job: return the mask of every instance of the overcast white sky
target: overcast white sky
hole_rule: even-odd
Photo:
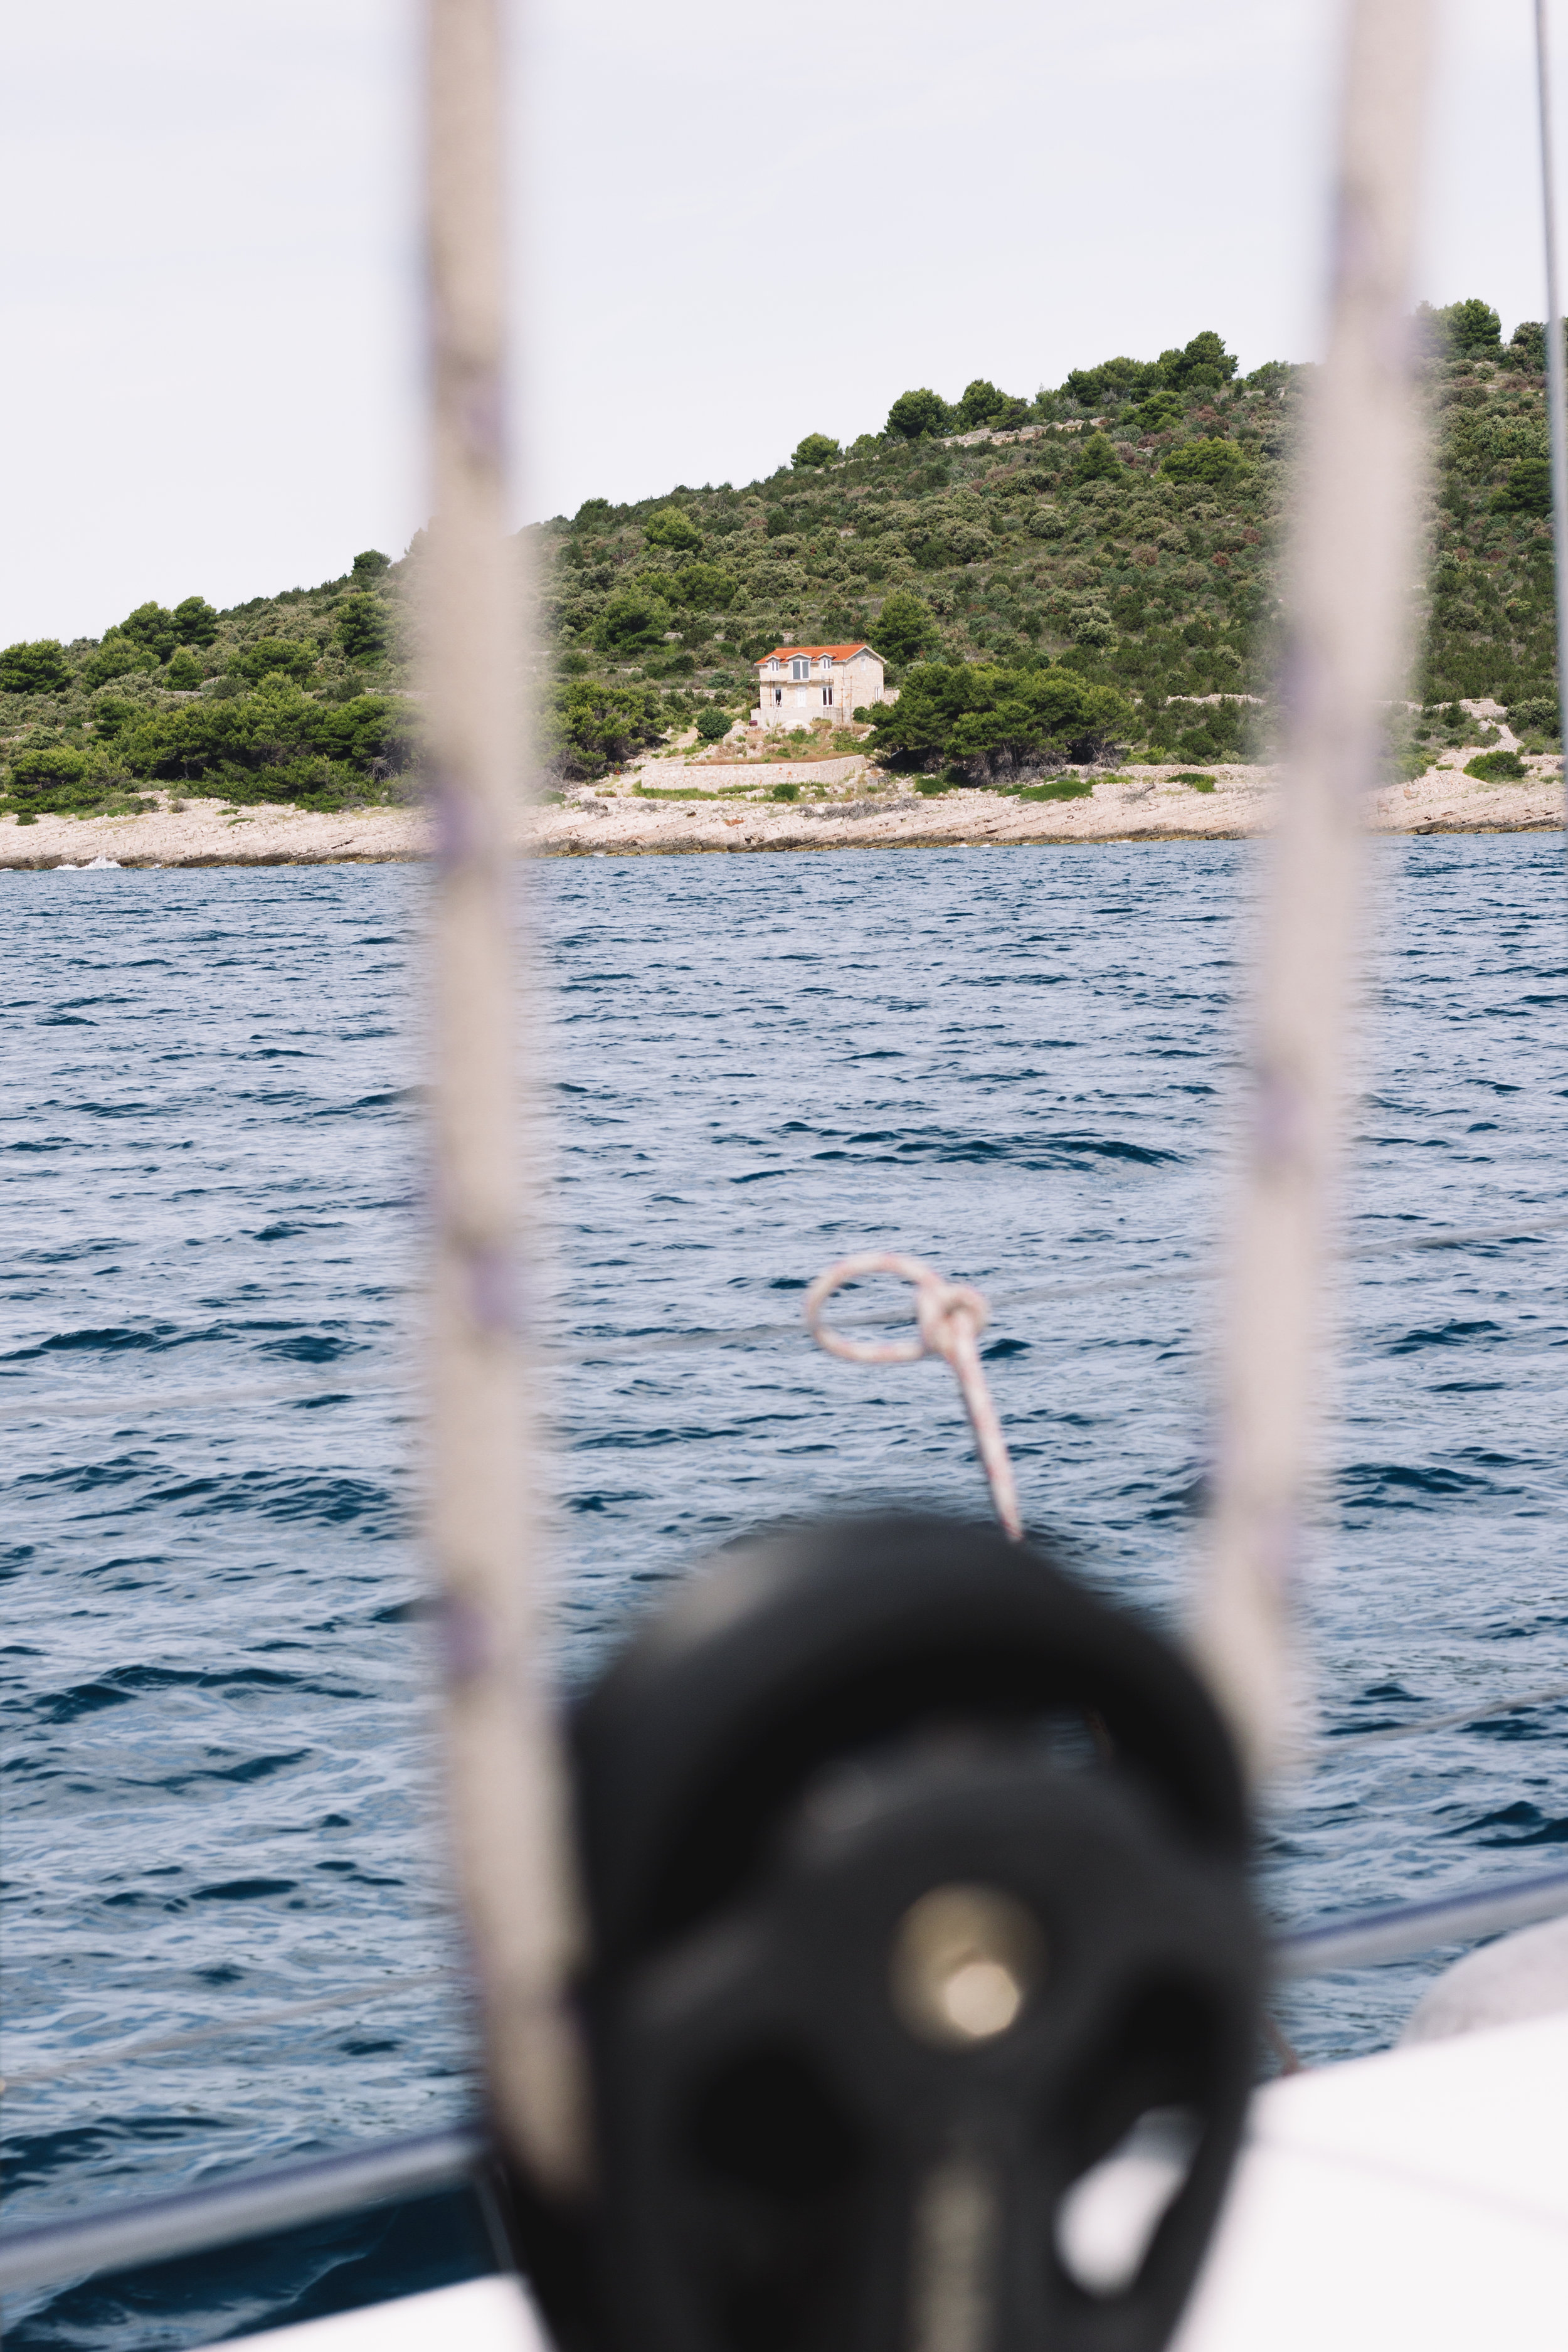
[[[808,429],[847,436],[879,425],[899,390],[927,382],[952,398],[977,373],[1023,394],[1117,351],[1143,355],[1215,326],[1248,366],[1318,349],[1325,138],[1342,21],[1339,0],[1076,1],[806,0],[785,13],[720,0],[544,0],[514,13],[518,354],[518,519],[772,470]],[[5,467],[0,637],[97,635],[142,600],[202,593],[219,604],[337,574],[367,545],[400,553],[423,515],[414,186],[416,0],[54,0],[7,23],[7,130],[0,162],[0,444]],[[1447,0],[1421,296],[1486,295],[1512,324],[1543,313],[1528,0]]]

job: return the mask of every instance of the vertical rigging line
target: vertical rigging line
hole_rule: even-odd
[[[520,667],[521,603],[506,530],[504,167],[501,0],[426,0],[427,350],[432,515],[421,578],[436,859],[431,942],[433,1273],[430,1311],[430,1539],[444,1597],[447,1758],[457,1874],[479,1991],[489,2091],[497,2129],[510,2151],[547,2189],[571,2190],[584,2176],[586,2127],[581,2058],[564,1999],[580,1931],[569,1860],[563,1768],[539,1672],[535,1617],[543,1528],[521,1305],[533,1287],[518,1278],[522,1221],[516,1167],[519,971],[512,943],[512,832],[522,780],[512,685]]]
[[[1218,1440],[1205,1568],[1196,1595],[1194,1644],[1255,1777],[1287,1759],[1301,1747],[1305,1710],[1295,1600],[1324,1369],[1325,1305],[1355,965],[1363,929],[1363,801],[1382,771],[1389,696],[1402,692],[1414,533],[1415,439],[1408,299],[1431,41],[1431,0],[1352,0],[1344,73],[1331,262],[1327,360],[1312,390],[1291,551],[1284,783],[1259,925],[1239,1175],[1219,1364]]]
[[[1557,254],[1554,155],[1552,134],[1547,0],[1535,0],[1535,26],[1547,308],[1547,383],[1552,514],[1559,730],[1563,742],[1563,785],[1565,812],[1568,815],[1568,736],[1563,733],[1568,701],[1568,397],[1565,394],[1565,363]]]

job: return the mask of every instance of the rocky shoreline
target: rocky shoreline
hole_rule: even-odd
[[[1211,790],[1197,790],[1173,768],[1134,767],[1094,777],[1089,796],[1033,802],[990,791],[955,791],[927,797],[855,756],[832,761],[732,764],[665,758],[519,814],[516,847],[544,856],[770,853],[859,847],[939,847],[1239,839],[1268,832],[1278,771],[1262,767],[1214,767]],[[419,809],[374,807],[326,814],[277,805],[237,810],[220,801],[190,800],[121,815],[0,820],[0,872],[87,867],[94,864],[163,869],[420,861],[431,854],[426,819]],[[1521,782],[1489,784],[1465,775],[1457,760],[1434,767],[1414,782],[1390,784],[1372,796],[1368,827],[1375,834],[1493,833],[1562,829],[1563,814],[1560,762],[1538,759]]]

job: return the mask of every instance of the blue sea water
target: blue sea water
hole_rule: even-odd
[[[3,1616],[5,2147],[12,2223],[458,2116],[470,2105],[472,2049],[444,1869],[417,1521],[422,871],[352,868],[3,876]],[[995,1292],[1058,1276],[1081,1295],[997,1312],[988,1365],[1031,1522],[1076,1538],[1092,1575],[1167,1619],[1193,1573],[1206,1446],[1211,1319],[1258,853],[1242,844],[553,862],[527,879],[545,981],[554,1329],[572,1342],[793,1318],[811,1275],[852,1247],[898,1245]],[[1565,1234],[1357,1258],[1340,1286],[1342,1356],[1310,1601],[1325,1739],[1316,1766],[1272,1805],[1263,1857],[1268,1904],[1289,1919],[1501,1874],[1568,1845],[1568,1707],[1556,1704],[1382,1748],[1341,1746],[1345,1734],[1568,1680],[1568,1601],[1562,1577]],[[890,1496],[984,1507],[957,1397],[943,1369],[859,1370],[786,1339],[568,1362],[555,1390],[555,1657],[564,1682],[588,1672],[633,1601],[739,1528],[782,1512]],[[1349,1221],[1359,1243],[1557,1213],[1568,1130],[1564,863],[1554,835],[1381,842]],[[370,2224],[301,2233],[249,2264],[211,2262],[19,2298],[6,2321],[16,2347],[184,2346],[483,2262],[455,2222],[421,2267],[411,2226],[393,2263]],[[1376,2048],[1394,2033],[1435,1960],[1300,1987],[1280,2021],[1310,2058]],[[224,2032],[191,2049],[116,2059],[121,2043],[210,2022]],[[268,2023],[268,2011],[363,1986],[353,2004]]]

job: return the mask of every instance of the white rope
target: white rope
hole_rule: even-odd
[[[1293,1606],[1321,1388],[1328,1239],[1341,1145],[1352,970],[1363,925],[1362,802],[1379,776],[1386,703],[1401,682],[1413,540],[1415,435],[1406,308],[1430,54],[1430,0],[1353,0],[1346,64],[1332,247],[1328,357],[1315,393],[1298,502],[1292,574],[1286,783],[1259,936],[1260,957],[1250,1035],[1250,1096],[1220,1370],[1220,1433],[1208,1558],[1196,1607],[1195,1645],[1255,1776],[1300,1749],[1303,1709]]]
[[[1023,1531],[1014,1472],[977,1351],[977,1337],[990,1318],[984,1296],[971,1287],[950,1283],[923,1262],[903,1254],[867,1251],[835,1264],[813,1282],[803,1305],[807,1328],[824,1351],[842,1360],[868,1365],[910,1364],[929,1355],[944,1359],[957,1378],[998,1518],[1010,1540],[1021,1541]],[[855,1339],[824,1322],[823,1312],[829,1299],[847,1283],[877,1275],[891,1275],[913,1284],[916,1290],[917,1328],[914,1335],[896,1340]]]
[[[1565,362],[1557,252],[1554,149],[1552,137],[1547,0],[1535,0],[1535,26],[1547,310],[1547,387],[1552,511],[1559,725],[1564,750],[1563,776],[1565,808],[1568,812],[1568,735],[1563,732],[1568,715],[1568,396],[1565,393]]]
[[[437,860],[433,930],[434,1287],[431,1345],[431,1539],[447,1600],[447,1744],[458,1881],[481,1997],[490,2097],[501,2137],[541,2181],[560,2191],[580,2185],[586,2174],[587,2113],[582,2060],[564,2000],[579,1942],[579,1915],[569,1869],[563,1772],[539,1674],[534,1620],[542,1523],[520,1328],[513,1008],[520,979],[510,935],[510,827],[520,779],[511,683],[521,654],[521,617],[506,531],[504,443],[503,81],[499,0],[426,0],[428,320],[433,516],[425,563],[427,715],[434,774]]]

